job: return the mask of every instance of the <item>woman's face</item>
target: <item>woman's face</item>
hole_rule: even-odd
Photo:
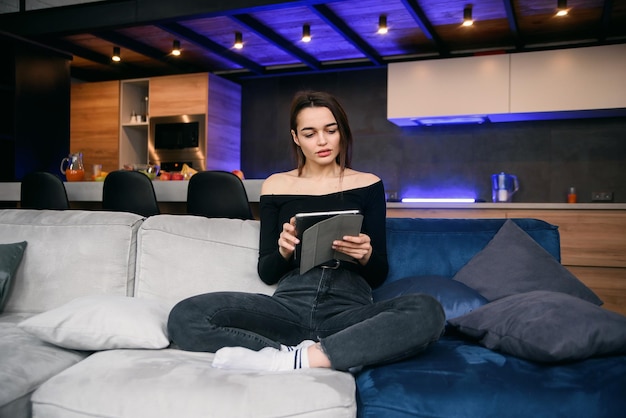
[[[308,107],[301,110],[297,117],[297,132],[291,131],[292,137],[294,142],[299,145],[308,163],[312,162],[317,164],[324,165],[335,162],[336,158],[340,152],[340,135],[337,123],[333,115],[329,109],[325,107]]]

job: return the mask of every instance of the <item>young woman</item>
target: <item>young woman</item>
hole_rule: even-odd
[[[382,181],[375,175],[350,169],[352,137],[346,114],[336,98],[324,92],[299,92],[292,102],[290,123],[292,144],[297,160],[297,169],[272,175],[263,183],[260,201],[260,219],[261,225],[258,270],[260,278],[267,284],[279,283],[273,296],[228,292],[199,295],[180,302],[170,313],[168,330],[173,342],[183,350],[216,352],[213,367],[264,370],[284,370],[311,367],[328,367],[345,371],[365,366],[396,361],[415,355],[441,335],[445,320],[442,308],[434,298],[421,294],[407,295],[373,304],[371,289],[384,282],[388,270],[385,228],[386,208]],[[364,217],[361,234],[332,242],[334,249],[350,256],[353,262],[331,260],[301,275],[294,255],[297,244],[294,215],[299,212],[311,212],[357,208]]]

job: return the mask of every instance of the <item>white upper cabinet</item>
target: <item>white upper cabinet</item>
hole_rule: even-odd
[[[515,54],[511,55],[511,113],[547,112],[626,108],[626,44]]]
[[[492,55],[491,56],[469,57],[438,60],[397,63],[388,65],[388,119],[398,125],[409,126],[419,123],[415,119],[455,116],[467,116],[509,112],[509,55]]]
[[[388,64],[388,120],[400,126],[414,126],[425,119],[451,121],[468,116],[484,116],[495,122],[502,121],[575,117],[612,116],[626,114],[626,44],[546,51]]]

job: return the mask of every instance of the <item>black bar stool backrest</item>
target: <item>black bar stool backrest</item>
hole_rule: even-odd
[[[225,171],[213,170],[215,171],[202,171],[195,174],[189,180],[187,195],[187,214],[198,215],[213,218],[227,218],[248,220],[253,219],[246,191],[242,181],[235,174]]]
[[[65,187],[61,179],[50,173],[44,172],[31,172],[24,176],[21,182],[21,186],[20,207],[30,209],[44,209],[65,210],[70,208],[70,206]]]
[[[118,170],[109,173],[105,178],[103,186],[102,206],[103,210],[128,212],[135,213],[146,217],[159,214],[160,212],[154,189],[152,182],[145,174],[136,171]]]

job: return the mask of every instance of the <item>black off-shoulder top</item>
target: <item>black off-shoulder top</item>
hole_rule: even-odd
[[[261,224],[258,271],[260,277],[266,284],[274,284],[287,272],[298,267],[297,262],[292,258],[285,260],[278,251],[278,239],[281,232],[283,223],[288,222],[295,213],[337,210],[358,209],[364,216],[361,232],[366,234],[371,238],[372,254],[366,266],[359,265],[358,271],[373,289],[379,285],[385,280],[388,270],[385,221],[386,217],[386,205],[382,180],[367,186],[324,195],[261,195],[260,200],[260,218]]]

